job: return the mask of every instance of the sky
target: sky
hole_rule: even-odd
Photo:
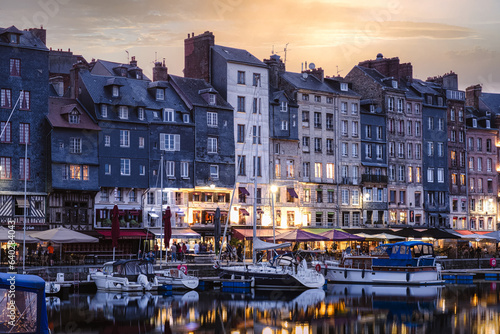
[[[150,76],[154,61],[165,59],[169,73],[182,76],[184,65],[184,40],[189,33],[201,34],[206,31],[214,32],[216,44],[245,49],[260,59],[268,58],[273,52],[286,59],[286,70],[299,73],[305,62],[323,68],[328,76],[344,76],[361,61],[375,58],[381,52],[386,58],[399,57],[401,63],[412,62],[414,77],[424,79],[453,71],[458,74],[460,90],[480,82],[484,92],[500,92],[500,0],[484,0],[476,2],[458,0],[206,0],[0,0],[0,27],[15,25],[19,29],[43,26],[47,31],[47,46],[53,49],[69,49],[76,54],[82,55],[89,61],[93,58],[125,63],[134,55],[146,75]]]

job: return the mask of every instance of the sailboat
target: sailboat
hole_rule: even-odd
[[[252,286],[257,289],[264,289],[297,290],[320,288],[324,286],[325,282],[324,275],[311,268],[308,268],[306,260],[299,261],[295,256],[287,254],[277,256],[272,263],[267,262],[257,261],[256,256],[257,252],[270,251],[283,248],[290,247],[292,243],[287,243],[279,244],[267,242],[257,238],[256,228],[257,224],[256,218],[257,214],[257,173],[254,167],[253,181],[254,185],[253,218],[253,249],[252,264],[248,265],[232,265],[222,266],[216,261],[216,266],[220,271],[220,277],[226,279],[243,279],[252,281]],[[258,157],[258,144],[255,140],[255,156]],[[229,218],[226,222],[224,234],[225,239]],[[235,185],[232,198],[234,198]],[[273,227],[275,223],[273,219]]]

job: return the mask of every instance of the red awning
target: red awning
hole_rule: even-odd
[[[250,215],[248,211],[246,209],[242,208],[239,209],[240,214],[247,216],[248,216]]]
[[[140,239],[138,238],[145,239],[147,235],[148,238],[154,238],[154,235],[151,233],[146,234],[146,231],[142,230],[130,230],[120,229],[120,239]],[[99,230],[98,232],[106,238],[104,239],[111,239],[111,230]]]
[[[240,187],[238,188],[240,193],[240,194],[249,196],[250,194],[246,188],[244,187]]]
[[[294,189],[295,188],[287,188],[288,193],[289,193],[292,198],[298,198],[298,196]]]

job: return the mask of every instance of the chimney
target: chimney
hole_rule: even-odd
[[[458,90],[458,75],[452,71],[449,71],[451,72],[444,75],[443,76],[443,88],[445,89]]]
[[[314,76],[319,80],[322,82],[324,81],[324,70],[320,67],[321,68],[316,68],[303,71],[301,72],[303,73],[307,73]]]
[[[279,73],[285,72],[285,65],[282,60],[281,60],[279,55],[275,54],[274,54],[270,56],[270,59],[264,59],[264,63],[268,66],[269,70],[269,86],[278,89],[279,85]]]
[[[42,25],[40,28],[30,28],[29,30],[35,37],[39,38],[44,45],[46,45],[46,30],[45,30]]]
[[[367,60],[359,63],[358,65],[364,67],[376,69],[376,70],[386,77],[392,77],[398,81],[402,80],[411,81],[413,74],[412,63],[406,63],[400,64],[400,61],[398,57],[390,58],[384,58],[382,54],[378,53],[375,60]]]
[[[132,56],[131,58],[130,65],[133,67],[137,67],[137,61],[135,57],[136,56]]]
[[[477,110],[479,110],[479,97],[481,96],[482,92],[482,88],[480,84],[478,84],[466,88],[466,106],[470,106],[476,109]]]
[[[79,72],[83,70],[88,70],[88,69],[87,65],[83,62],[79,60],[77,63],[75,63],[70,71],[70,98],[75,99],[79,98],[79,80],[80,82],[79,76]]]
[[[197,36],[188,34],[188,38],[184,40],[185,46],[185,61],[184,76],[188,78],[196,78],[203,79],[208,82],[210,82],[211,48],[214,44],[215,37],[212,32],[207,31]]]
[[[168,81],[168,69],[165,65],[165,59],[163,59],[163,63],[161,62],[157,62],[156,61],[155,66],[153,69],[153,82],[160,81]]]

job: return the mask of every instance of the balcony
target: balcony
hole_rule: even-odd
[[[362,182],[365,183],[369,182],[374,183],[387,183],[387,176],[385,175],[376,175],[366,174],[362,174]]]
[[[341,184],[346,185],[358,185],[359,183],[359,178],[351,177],[342,177]]]

